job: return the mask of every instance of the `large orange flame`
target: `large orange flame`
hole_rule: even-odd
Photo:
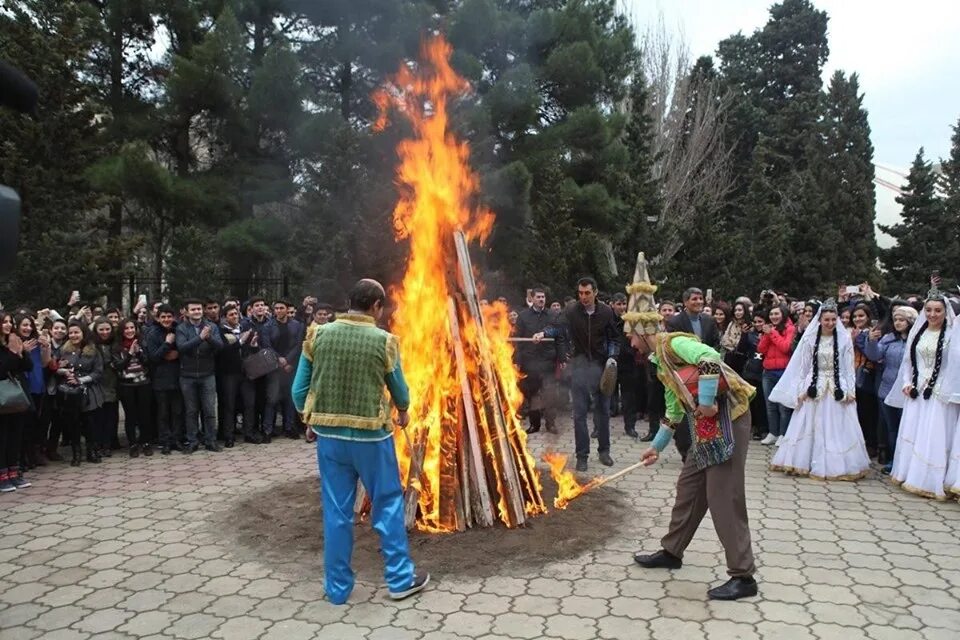
[[[602,477],[595,478],[583,485],[578,482],[573,473],[565,469],[568,455],[552,452],[543,453],[542,459],[550,466],[551,475],[557,485],[557,493],[554,499],[554,507],[565,510],[570,501],[602,483]]]
[[[403,65],[390,82],[372,96],[380,112],[376,128],[386,127],[390,113],[398,114],[412,125],[412,135],[398,144],[399,165],[397,173],[400,195],[393,217],[397,239],[409,239],[409,258],[402,284],[390,293],[397,306],[390,329],[400,337],[401,358],[412,397],[410,438],[396,438],[401,477],[408,479],[414,450],[425,445],[421,474],[415,484],[419,492],[418,528],[430,531],[451,531],[457,528],[456,492],[461,418],[461,381],[458,377],[448,298],[455,292],[457,257],[453,240],[454,231],[462,230],[468,240],[485,242],[492,228],[494,217],[489,210],[476,204],[479,180],[469,164],[469,148],[449,130],[448,101],[468,91],[470,85],[450,67],[451,46],[439,36],[424,41],[420,63]],[[503,410],[510,445],[518,456],[527,461],[528,469],[535,469],[517,415],[522,398],[518,390],[505,308],[495,306],[485,309],[483,329],[459,306],[457,311],[470,391],[475,402],[491,392],[481,384],[480,355],[492,363],[507,405]],[[476,413],[480,442],[495,477],[500,521],[512,526],[502,488],[503,477],[494,448],[503,444],[490,415],[478,407]],[[525,513],[531,514],[545,511],[535,471],[521,476],[527,498]]]

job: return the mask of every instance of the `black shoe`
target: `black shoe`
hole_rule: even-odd
[[[756,596],[758,593],[758,585],[755,579],[751,577],[733,577],[722,585],[708,590],[707,594],[709,599],[716,600],[737,600],[743,598]]]
[[[272,441],[272,435],[270,434],[264,434],[262,438],[262,443],[265,444],[270,444]]]
[[[300,436],[299,432],[295,431],[286,431],[285,434],[286,438],[293,440],[299,440]]]
[[[655,439],[655,434],[651,432],[649,432],[640,438],[641,443],[642,442],[651,442]]]
[[[102,461],[102,454],[101,450],[97,449],[94,449],[93,454],[94,459],[93,460],[94,463],[101,463]]]
[[[612,458],[609,453],[604,452],[599,454],[599,460],[602,465],[610,467],[614,465],[614,462]]]
[[[81,461],[81,450],[79,445],[72,445],[72,457],[70,462],[70,466],[79,466]]]
[[[130,447],[129,452],[129,457],[131,458],[135,458],[139,457],[140,453],[140,448],[136,445],[134,445]]]
[[[235,446],[235,442],[233,439],[229,439],[224,442],[224,448],[232,448]]]
[[[198,448],[199,444],[188,444],[182,449],[182,453],[187,454],[191,454],[195,452]]]
[[[397,601],[405,599],[421,591],[426,587],[430,580],[430,573],[426,573],[421,575],[414,575],[412,585],[408,588],[399,592],[389,592],[389,597],[393,600]]]
[[[625,429],[625,434],[629,437],[635,440],[639,440],[640,437],[638,433],[635,429],[627,429],[626,431]]]
[[[170,454],[172,450],[170,446],[168,445],[162,445],[161,448],[161,454],[164,455],[168,455]]]
[[[641,566],[645,568],[681,569],[683,560],[664,550],[661,550],[649,555],[638,553],[634,555],[634,561]]]
[[[205,449],[208,451],[213,452],[219,452],[223,451],[221,446],[215,442],[214,443],[205,445]]]
[[[105,447],[97,450],[98,456],[103,457],[111,458],[113,454],[112,453],[112,447]]]
[[[88,446],[86,452],[86,460],[90,463],[94,463],[98,461],[97,458],[96,453],[94,449]]]
[[[576,471],[581,472],[586,472],[588,469],[588,463],[586,459],[577,459],[576,464]]]
[[[152,456],[154,452],[151,444],[145,444],[141,446],[141,451],[144,456],[148,457]]]
[[[261,444],[262,440],[259,436],[255,435],[251,436],[244,436],[244,442],[252,444]]]
[[[559,432],[555,424],[547,424],[546,429],[547,432],[551,434],[558,434]]]
[[[526,434],[531,434],[536,433],[540,431],[540,426],[536,426],[536,427],[531,426],[526,429]]]
[[[590,438],[594,439],[598,439],[599,435],[597,430],[595,429],[594,429],[591,431]]]

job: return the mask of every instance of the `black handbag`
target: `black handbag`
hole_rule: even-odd
[[[65,396],[75,396],[77,397],[83,395],[86,391],[86,385],[73,385],[65,383],[60,383],[57,387],[59,393]]]
[[[277,355],[274,351],[267,349],[262,349],[250,355],[243,359],[241,367],[244,374],[248,380],[256,380],[280,368],[279,359]]]
[[[31,400],[23,389],[19,381],[12,377],[5,380],[0,380],[0,414],[12,414],[23,413],[29,410],[32,406]]]

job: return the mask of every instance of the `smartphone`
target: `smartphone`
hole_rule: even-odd
[[[146,294],[140,294],[138,298],[138,304],[141,305],[145,305],[147,302],[147,298]]]
[[[846,286],[845,291],[847,294],[854,295],[860,293],[860,289],[859,286],[853,285],[850,285]]]

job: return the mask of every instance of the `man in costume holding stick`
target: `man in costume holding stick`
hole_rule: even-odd
[[[325,588],[328,599],[335,604],[345,604],[354,586],[354,574],[350,565],[353,543],[353,520],[358,478],[371,499],[371,522],[379,536],[385,565],[385,579],[391,599],[399,600],[419,592],[428,584],[429,574],[416,574],[410,556],[404,518],[403,494],[393,439],[390,408],[384,390],[385,385],[398,412],[397,424],[402,430],[408,423],[409,393],[400,364],[398,339],[375,325],[382,315],[385,296],[384,288],[375,280],[359,280],[350,293],[350,311],[329,324],[319,325],[308,334],[292,388],[295,407],[303,415],[309,441],[316,439],[323,508]]]
[[[659,333],[659,317],[652,297],[656,287],[650,283],[644,256],[639,253],[633,284],[626,289],[631,295],[629,310],[624,316],[625,330],[635,349],[649,356],[665,389],[666,417],[651,446],[642,453],[643,464],[653,464],[672,439],[676,428],[691,428],[692,445],[677,482],[677,493],[668,532],[661,540],[662,549],[650,555],[636,554],[634,560],[645,568],[680,569],[684,551],[690,543],[708,509],[725,552],[730,580],[708,591],[709,599],[733,600],[758,594],[745,497],[744,477],[747,449],[751,434],[749,403],[756,390],[724,364],[719,353],[694,335],[685,333]]]

